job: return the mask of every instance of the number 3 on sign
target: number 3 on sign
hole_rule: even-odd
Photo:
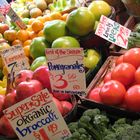
[[[52,85],[56,88],[59,89],[63,89],[67,87],[68,86],[68,82],[65,80],[61,74],[57,75],[56,74],[53,78],[53,79],[55,82],[54,81],[55,85]]]

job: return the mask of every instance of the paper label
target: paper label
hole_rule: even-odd
[[[20,29],[25,29],[28,27],[26,25],[20,18],[12,8],[11,7],[7,14],[11,19],[11,21],[15,23]]]
[[[51,84],[52,92],[57,93],[61,93],[74,94],[82,96],[86,96],[86,86],[85,73],[85,69],[83,63],[84,53],[82,48],[74,49],[57,49],[47,48],[46,51],[46,55],[48,62],[48,67],[50,74],[50,80]]]
[[[10,4],[5,0],[0,0],[0,13],[3,13],[1,14],[6,15],[8,12],[10,8]]]
[[[23,48],[20,46],[15,46],[11,47],[7,49],[5,49],[0,52],[1,54],[1,56],[5,66],[6,66],[6,68],[9,74],[12,74],[13,77],[15,77],[19,71],[25,69],[29,69],[30,67],[27,57],[25,56]]]
[[[97,28],[95,34],[106,40],[119,46],[123,48],[127,49],[128,43],[128,37],[130,36],[131,30],[130,30],[127,28],[114,21],[110,19],[105,16],[102,15],[101,17]]]
[[[10,107],[3,111],[7,118],[11,124],[16,133],[20,140],[66,140],[67,138],[71,136],[71,134],[61,114],[58,110],[52,99],[52,97],[49,93],[47,89],[45,89],[20,102]]]
[[[6,20],[6,19],[2,13],[0,11],[0,23],[7,21]]]

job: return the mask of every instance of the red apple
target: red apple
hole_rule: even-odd
[[[87,98],[93,101],[101,103],[102,102],[99,94],[101,89],[101,87],[95,87],[97,88],[92,89],[90,93],[89,93]]]
[[[4,114],[0,119],[0,134],[6,136],[10,138],[12,138],[16,137],[16,135],[14,131],[9,122],[5,116]]]
[[[63,116],[64,116],[72,110],[73,106],[70,102],[66,101],[61,101],[61,102],[63,109]]]
[[[68,100],[72,97],[71,96],[70,94],[60,93],[52,93],[54,97],[58,99],[60,101]]]
[[[7,108],[15,104],[16,102],[16,90],[11,91],[13,92],[8,93],[5,97],[4,104],[4,108]]]
[[[20,83],[29,79],[32,79],[33,76],[33,72],[30,70],[22,70],[16,75],[15,80],[15,84],[16,86]]]
[[[47,88],[49,91],[51,88],[49,76],[49,71],[47,66],[41,66],[37,68],[33,73],[33,79],[35,79],[41,82],[44,88]]]
[[[0,96],[0,117],[3,113],[1,112],[3,111],[4,103],[5,96],[1,95]]]
[[[2,34],[7,30],[9,30],[9,26],[8,25],[4,23],[0,23],[0,33]]]
[[[62,105],[60,101],[54,97],[52,97],[53,101],[62,115],[63,115],[64,111]]]
[[[37,80],[26,80],[28,81],[21,82],[21,83],[17,85],[16,92],[17,90],[17,96],[16,97],[17,101],[19,101],[23,100],[28,97],[31,96],[36,93],[42,90],[43,88],[42,84]]]

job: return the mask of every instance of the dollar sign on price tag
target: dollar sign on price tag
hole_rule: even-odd
[[[7,70],[10,75],[10,78],[13,83],[15,77],[19,71],[25,69],[29,69],[30,67],[27,57],[25,56],[23,48],[20,46],[14,46],[12,47],[11,47],[7,49],[5,49],[0,52],[1,54],[2,59]]]

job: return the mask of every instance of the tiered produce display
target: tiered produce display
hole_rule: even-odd
[[[9,74],[6,67],[4,64],[2,57],[0,57],[0,139],[12,138],[17,139],[17,136],[3,112],[7,108],[12,106],[42,90],[47,88],[53,100],[59,111],[67,123],[72,135],[68,140],[85,140],[83,139],[91,140],[95,139],[96,140],[139,140],[139,121],[127,116],[123,118],[119,116],[114,116],[104,108],[99,110],[98,105],[104,105],[107,107],[111,107],[130,112],[131,114],[136,113],[139,117],[140,107],[140,50],[139,46],[140,32],[140,27],[139,23],[134,27],[128,39],[128,47],[123,54],[113,57],[111,67],[106,73],[102,73],[101,77],[94,76],[95,75],[102,65],[105,60],[102,60],[104,54],[105,47],[109,48],[109,42],[104,40],[106,42],[102,44],[102,39],[95,44],[84,46],[87,44],[89,36],[91,40],[96,42],[96,37],[95,32],[99,23],[101,15],[111,18],[115,21],[115,9],[106,2],[101,0],[89,1],[80,3],[80,1],[72,0],[58,0],[54,1],[50,0],[16,0],[11,3],[11,7],[17,14],[21,18],[22,22],[26,25],[26,29],[22,29],[13,22],[7,14],[6,21],[0,23],[0,51],[17,46],[22,46],[26,57],[30,65],[30,68],[19,71],[12,82],[9,78],[10,72]],[[81,48],[82,46],[84,53],[83,65],[84,65],[86,75],[85,79],[92,79],[87,76],[94,77],[92,80],[87,82],[87,97],[82,97],[68,94],[52,92],[50,80],[50,75],[47,63],[47,58],[45,52],[46,48],[50,48],[55,49],[59,48],[64,49]],[[91,103],[95,103],[90,109],[85,106],[84,105],[87,100]],[[98,84],[93,86],[94,81],[98,81]],[[81,109],[77,111],[77,107]],[[87,42],[84,42],[85,37]],[[81,114],[78,113],[82,110]]]

